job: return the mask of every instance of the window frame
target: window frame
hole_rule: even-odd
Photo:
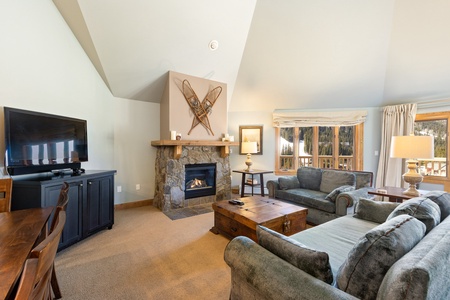
[[[426,121],[443,120],[447,120],[447,150],[446,159],[447,167],[446,176],[438,176],[428,175],[424,177],[422,182],[432,184],[436,184],[443,185],[445,190],[450,190],[450,166],[447,165],[450,161],[450,135],[449,137],[450,129],[450,110],[445,112],[438,112],[426,113],[416,114],[415,121]]]
[[[299,142],[298,138],[299,134],[299,127],[294,127],[294,139],[293,143],[294,147],[294,165],[293,169],[287,170],[285,171],[280,169],[280,155],[281,151],[280,146],[281,139],[280,132],[280,127],[275,127],[275,135],[276,139],[275,150],[275,175],[295,175],[299,166],[299,148],[298,146]],[[363,167],[364,123],[354,125],[354,131],[353,138],[354,148],[353,161],[352,163],[354,167],[353,171],[363,170]],[[337,146],[339,142],[339,126],[326,126],[334,128],[333,147],[333,165],[336,166],[339,158],[339,147]],[[312,167],[319,167],[319,159],[318,146],[313,147],[312,160]],[[313,141],[315,145],[318,145],[319,137],[319,126],[309,126],[313,128]]]

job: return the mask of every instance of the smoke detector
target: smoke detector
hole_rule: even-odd
[[[209,49],[212,51],[214,51],[218,49],[219,45],[219,44],[217,40],[211,40],[209,44]]]

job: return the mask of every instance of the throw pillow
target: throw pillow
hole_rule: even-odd
[[[331,284],[333,281],[333,277],[329,261],[329,257],[327,253],[308,248],[308,247],[290,238],[263,226],[258,225],[256,229],[258,243],[263,247],[274,254],[293,265],[318,279]]]
[[[341,171],[331,170],[323,170],[322,175],[322,180],[320,184],[320,191],[326,193],[330,193],[336,188],[344,185],[348,185],[355,186],[356,182],[356,178],[354,173]]]
[[[399,203],[389,202],[374,201],[374,200],[364,198],[360,198],[357,204],[355,209],[355,213],[354,217],[361,219],[378,223],[382,223],[385,222],[390,213],[399,205]]]
[[[284,177],[280,177],[278,180],[280,189],[285,190],[290,189],[299,188],[300,186],[298,179],[296,176],[288,176]]]
[[[322,177],[322,171],[320,168],[306,167],[302,167],[297,170],[297,175],[300,187],[300,188],[319,191],[320,186]]]
[[[421,240],[425,233],[425,225],[412,216],[406,215],[400,215],[374,228],[365,234],[357,243],[349,253],[348,257],[338,271],[337,278],[337,284],[338,288],[352,295],[361,299],[376,299],[379,287],[385,275],[391,266],[399,259],[408,252]]]
[[[355,186],[345,185],[336,188],[326,196],[326,199],[331,201],[334,202],[340,193],[347,192],[355,190]]]
[[[429,199],[436,203],[439,207],[441,211],[441,221],[445,219],[449,214],[450,216],[450,194],[444,191],[432,191],[422,196]]]
[[[356,189],[359,189],[365,187],[371,187],[373,175],[373,173],[365,172],[354,172],[354,173],[356,177]]]
[[[412,216],[416,218],[424,223],[426,227],[426,233],[427,233],[440,223],[441,215],[440,209],[438,205],[431,200],[426,198],[421,197],[417,197],[406,201],[397,206],[395,210],[388,216],[388,220],[399,215],[403,214],[407,214]]]

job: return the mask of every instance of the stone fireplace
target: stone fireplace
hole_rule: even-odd
[[[231,173],[228,154],[227,154],[229,143],[205,141],[206,142],[197,141],[193,142],[185,141],[155,141],[151,144],[157,147],[155,170],[155,193],[153,205],[165,212],[171,210],[181,208],[228,199],[231,199]],[[209,195],[188,195],[186,198],[186,169],[199,167],[200,165],[207,166],[215,165],[215,191]],[[198,174],[199,168],[193,172]]]
[[[175,209],[198,205],[227,199],[231,199],[231,173],[229,161],[230,146],[238,146],[239,142],[224,142],[221,137],[228,131],[227,94],[227,84],[185,74],[169,71],[166,86],[161,99],[160,110],[160,140],[150,142],[152,146],[157,147],[155,167],[155,192],[153,204],[164,212]],[[207,187],[201,186],[193,191],[186,189],[186,180],[192,180],[196,178],[186,178],[186,170],[192,165],[196,167],[201,164],[213,164],[215,168],[215,189],[209,187],[210,182],[206,183]],[[185,81],[189,82],[191,88],[198,99],[202,104],[207,98],[209,104],[206,116],[202,115],[201,124],[197,122],[199,117],[192,108],[192,101],[185,98]],[[181,140],[172,140],[170,134],[174,131],[181,136]],[[222,92],[211,96],[210,92],[220,87]],[[202,189],[209,190],[209,193],[203,193]],[[206,122],[208,126],[209,130],[205,127]],[[215,96],[218,98],[211,102]],[[199,185],[205,185],[201,181]]]

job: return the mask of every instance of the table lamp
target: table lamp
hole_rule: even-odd
[[[419,196],[420,194],[416,187],[423,179],[423,176],[417,172],[418,162],[417,158],[426,159],[434,158],[434,136],[417,136],[411,135],[409,136],[392,136],[390,157],[395,158],[407,158],[408,168],[408,172],[402,175],[403,180],[409,184],[409,188],[402,193],[411,196]]]
[[[247,159],[244,163],[248,166],[246,170],[244,170],[248,172],[252,171],[251,166],[252,165],[251,156],[252,153],[257,153],[257,142],[242,142],[242,146],[241,151],[243,153],[247,153]]]

